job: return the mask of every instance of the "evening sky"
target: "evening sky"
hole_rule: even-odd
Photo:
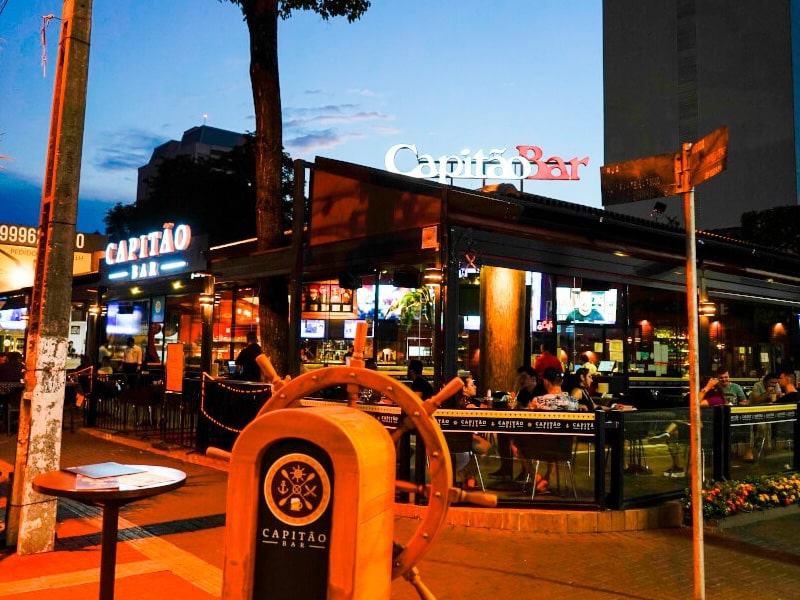
[[[387,148],[398,143],[415,144],[421,153],[437,156],[506,148],[507,158],[516,153],[515,145],[541,146],[545,157],[590,158],[577,181],[525,182],[525,191],[595,207],[600,207],[599,169],[603,152],[602,81],[602,3],[594,0],[494,0],[377,0],[359,22],[336,19],[326,22],[313,13],[297,13],[278,27],[285,147],[294,159],[324,156],[383,169]],[[256,129],[250,85],[247,29],[238,6],[215,0],[94,0],[90,62],[78,223],[79,232],[103,231],[102,216],[115,204],[135,201],[137,168],[146,163],[157,146],[201,124],[242,132]],[[46,70],[43,66],[42,16],[61,16],[62,0],[8,0],[0,16],[0,154],[12,158],[0,164],[0,222],[37,225],[45,163],[60,24],[54,17],[45,31]]]

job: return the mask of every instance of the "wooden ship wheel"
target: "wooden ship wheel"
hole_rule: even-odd
[[[374,370],[363,368],[362,351],[357,330],[355,350],[350,366],[329,366],[303,374],[292,380],[280,378],[265,355],[260,356],[261,365],[273,383],[273,394],[260,411],[258,416],[274,410],[290,408],[314,409],[302,406],[302,399],[318,391],[335,386],[347,386],[350,405],[355,408],[361,390],[368,389],[378,391],[402,410],[402,417],[398,426],[390,434],[396,446],[405,432],[414,430],[423,442],[429,468],[429,484],[423,485],[397,480],[395,484],[397,491],[424,495],[428,499],[427,507],[411,539],[404,546],[395,541],[392,569],[392,578],[404,577],[416,588],[422,598],[435,598],[421,581],[416,565],[428,550],[445,521],[450,504],[463,502],[485,506],[496,506],[497,498],[493,495],[452,487],[453,473],[449,449],[442,432],[433,414],[443,401],[462,390],[464,382],[456,376],[431,398],[423,401],[408,387],[392,377]]]

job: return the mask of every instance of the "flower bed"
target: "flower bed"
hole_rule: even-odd
[[[771,475],[749,477],[739,481],[707,482],[702,488],[703,504],[703,518],[708,519],[720,519],[743,512],[761,511],[776,507],[788,506],[800,502],[800,474],[793,473],[789,474]],[[691,522],[691,490],[687,489],[684,498],[684,513],[688,522]]]

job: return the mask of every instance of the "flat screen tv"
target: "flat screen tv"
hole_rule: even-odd
[[[303,319],[301,322],[301,330],[300,334],[302,338],[311,339],[325,339],[325,320],[321,319]]]
[[[0,310],[0,330],[24,330],[27,325],[27,316],[28,308],[20,308],[18,309],[8,309]]]
[[[107,311],[106,332],[111,335],[135,336],[141,334],[143,318],[143,308],[139,305],[124,304],[113,302],[108,304]]]
[[[559,322],[607,325],[616,325],[617,303],[617,289],[599,290],[584,290],[580,288],[556,287],[556,317]]]
[[[344,326],[343,337],[346,339],[354,339],[356,332],[356,325],[358,321],[354,320],[344,320]]]
[[[381,284],[379,288],[378,307],[378,320],[395,320],[399,319],[400,313],[399,308],[392,308],[405,294],[413,290],[410,288],[400,287],[396,287],[389,284]],[[365,285],[356,290],[357,313],[360,319],[370,319],[374,318],[375,299],[375,289],[374,285]]]

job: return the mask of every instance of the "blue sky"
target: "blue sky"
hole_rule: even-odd
[[[506,157],[514,154],[516,145],[541,146],[545,157],[590,158],[578,181],[526,182],[525,191],[595,207],[600,207],[599,169],[603,156],[602,87],[602,3],[591,0],[482,1],[474,0],[375,0],[360,22],[337,19],[326,22],[313,13],[298,13],[279,25],[279,48],[285,148],[296,159],[324,156],[384,169],[386,149],[398,143],[415,144],[420,152],[436,156],[507,147]],[[202,123],[236,131],[254,131],[247,28],[236,5],[215,0],[94,0],[78,225],[79,232],[103,231],[102,215],[117,202],[131,203],[135,201],[137,168],[148,161],[153,148]],[[61,16],[62,0],[9,0],[0,16],[0,154],[12,158],[0,164],[0,223],[37,225],[49,128],[60,21],[52,19],[46,31],[47,67],[43,77],[41,31],[43,14]]]

